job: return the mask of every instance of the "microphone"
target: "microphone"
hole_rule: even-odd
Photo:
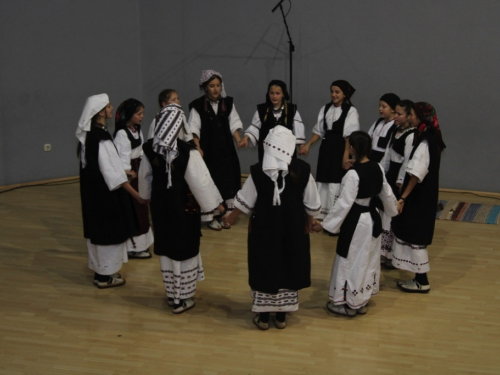
[[[278,4],[272,9],[272,13],[282,4],[284,0],[280,0]]]

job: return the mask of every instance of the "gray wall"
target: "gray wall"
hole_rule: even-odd
[[[86,97],[105,92],[109,94],[115,107],[119,101],[131,96],[142,96],[140,57],[140,39],[137,0],[89,1],[52,0],[42,1],[18,0],[2,0],[0,4],[0,99],[0,185],[4,185],[78,175],[75,131]],[[46,142],[52,145],[52,152],[43,152],[43,146]]]
[[[199,96],[198,82],[202,69],[214,69],[222,72],[228,94],[235,97],[236,106],[245,126],[249,125],[257,103],[263,102],[268,81],[274,78],[288,80],[288,49],[287,38],[280,12],[270,13],[275,1],[253,0],[167,1],[163,0],[117,1],[50,1],[42,3],[7,0],[0,4],[0,22],[2,29],[2,53],[0,57],[1,128],[0,149],[0,185],[73,175],[77,174],[74,131],[86,96],[108,91],[115,106],[122,100],[134,95],[146,103],[145,129],[157,110],[156,95],[164,88],[178,89],[185,110],[190,101]],[[294,99],[304,120],[308,137],[321,106],[329,100],[329,84],[336,79],[348,79],[357,90],[352,99],[360,114],[362,129],[367,130],[378,116],[378,99],[384,92],[392,92],[415,101],[428,101],[435,105],[448,148],[442,156],[441,187],[498,192],[500,176],[490,172],[499,170],[499,158],[490,156],[497,146],[499,132],[495,123],[500,116],[497,66],[500,59],[500,31],[496,17],[500,12],[500,2],[484,0],[356,1],[293,1],[293,7],[287,19],[296,48],[294,56]],[[255,149],[239,151],[243,173],[257,159]],[[318,148],[317,144],[306,159],[315,168]],[[53,151],[47,154],[42,151],[43,143],[53,143]],[[285,12],[290,3],[284,1]]]

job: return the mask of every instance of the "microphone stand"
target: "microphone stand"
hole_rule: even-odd
[[[283,18],[289,41],[288,40],[289,46],[289,76],[290,74],[289,83],[289,88],[290,102],[293,103],[293,80],[292,82],[293,77],[292,68],[293,55],[292,55],[295,50],[295,47],[292,41],[284,12],[282,5],[282,4],[284,0],[280,0],[278,4],[272,9],[272,13],[273,12],[279,7],[281,11]]]

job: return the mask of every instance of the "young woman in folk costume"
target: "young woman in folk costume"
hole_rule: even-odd
[[[177,91],[173,89],[164,89],[159,93],[158,98],[159,109],[161,109],[168,104],[174,103],[180,105],[181,105],[179,95]],[[186,119],[184,118],[185,122],[184,126],[181,130],[179,136],[180,139],[186,142],[193,142],[193,137],[192,133],[189,129]],[[152,121],[149,128],[148,133],[148,139],[153,139],[155,130],[156,116]]]
[[[331,101],[320,109],[317,122],[313,129],[313,137],[299,149],[299,154],[303,155],[307,155],[311,145],[322,139],[318,159],[316,179],[322,204],[322,212],[318,218],[323,219],[333,205],[339,192],[341,180],[352,164],[352,160],[349,159],[349,147],[348,138],[351,133],[360,129],[358,112],[352,104],[350,99],[356,90],[346,80],[337,80],[332,83],[330,87]]]
[[[396,129],[392,134],[384,156],[380,163],[384,169],[387,181],[391,187],[395,196],[399,198],[401,194],[401,188],[403,184],[406,172],[406,169],[413,146],[414,133],[416,129],[411,123],[416,117],[412,117],[412,110],[414,103],[409,100],[402,100],[395,107],[395,113],[394,122]],[[382,228],[381,255],[382,257],[381,264],[387,268],[393,269],[392,260],[392,248],[394,240],[394,234],[391,227],[392,218],[381,211],[382,221]]]
[[[309,232],[314,231],[316,222],[313,218],[320,211],[320,200],[314,180],[310,173],[310,166],[304,161],[292,158],[296,147],[296,139],[290,130],[280,125],[269,130],[263,145],[263,160],[251,167],[251,173],[244,185],[235,198],[235,209],[223,219],[232,224],[241,212],[251,214],[248,237],[248,261],[249,283],[252,290],[253,302],[252,311],[258,313],[252,322],[261,330],[267,330],[269,326],[270,313],[276,313],[275,324],[278,329],[286,328],[286,313],[299,310],[298,290],[310,286],[310,247]]]
[[[77,127],[76,135],[79,141],[78,152],[80,159],[80,187],[84,232],[84,236],[87,240],[88,256],[88,267],[94,271],[94,284],[99,288],[106,288],[119,286],[125,284],[125,280],[118,272],[121,268],[123,262],[127,262],[127,242],[133,235],[136,230],[133,208],[129,194],[143,205],[147,203],[129,183],[122,164],[106,125],[107,120],[112,118],[112,107],[107,94],[93,95],[87,99]]]
[[[277,80],[273,80],[269,83],[266,95],[266,102],[258,105],[251,124],[244,133],[244,136],[239,145],[241,147],[248,147],[250,141],[253,145],[258,147],[258,160],[262,162],[264,151],[263,146],[263,142],[270,130],[276,126],[280,125],[291,130],[295,137],[297,145],[303,144],[305,140],[304,126],[300,115],[295,104],[289,103],[289,96],[286,85],[283,81]],[[297,156],[294,151],[294,158]]]
[[[225,202],[226,209],[230,211],[234,208],[233,198],[241,187],[241,175],[238,157],[233,139],[238,143],[241,139],[239,132],[242,127],[242,123],[234,105],[233,98],[226,95],[225,89],[221,74],[213,70],[204,70],[200,79],[200,88],[206,93],[189,104],[190,112],[188,121],[190,129],[193,133],[195,142],[202,155],[211,175]],[[206,219],[211,219],[208,225],[213,230],[229,229],[230,225],[223,225],[212,216],[220,215],[220,211],[211,213]]]
[[[340,230],[330,284],[328,310],[334,313],[350,316],[366,313],[366,305],[371,297],[379,292],[380,264],[381,219],[376,206],[377,196],[382,203],[386,214],[392,216],[397,215],[397,202],[391,188],[385,178],[382,168],[377,162],[369,160],[368,156],[371,150],[371,138],[366,132],[356,131],[349,136],[349,153],[355,156],[355,162],[352,167],[343,178],[339,196],[334,205],[322,223],[323,228],[331,232],[336,232]]]
[[[116,111],[115,122],[114,142],[126,173],[133,188],[138,191],[138,184],[137,175],[143,154],[142,146],[144,139],[141,129],[141,125],[144,115],[144,105],[138,100],[132,98],[122,102]],[[134,237],[127,242],[128,257],[138,259],[148,259],[152,257],[149,249],[154,240],[149,220],[149,211],[148,206],[139,204],[137,201],[133,200],[134,210],[139,226],[138,230],[134,233]]]
[[[155,136],[143,145],[145,157],[139,169],[139,193],[145,199],[151,199],[151,212],[154,228],[154,236],[155,242],[154,251],[160,258],[160,264],[169,305],[176,315],[194,307],[193,297],[196,292],[197,281],[205,279],[201,256],[199,251],[201,234],[201,216],[216,209],[223,210],[222,199],[200,154],[195,147],[181,140],[179,134],[184,124],[183,111],[179,105],[172,103],[163,107],[156,117]]]
[[[380,117],[369,129],[368,133],[372,138],[372,150],[370,156],[370,160],[380,162],[385,154],[385,152],[392,134],[396,126],[394,121],[396,104],[400,102],[400,98],[395,94],[391,93],[387,93],[382,96],[379,101],[379,111]]]
[[[434,232],[436,211],[438,200],[440,156],[446,146],[443,141],[435,109],[431,104],[423,102],[415,103],[412,113],[419,120],[414,136],[413,147],[406,170],[405,178],[398,203],[399,215],[392,220],[392,227],[395,237],[392,255],[392,263],[396,268],[414,272],[416,276],[411,280],[398,282],[399,288],[406,292],[426,293],[430,291],[430,285],[426,274],[430,270],[427,246],[431,244]]]

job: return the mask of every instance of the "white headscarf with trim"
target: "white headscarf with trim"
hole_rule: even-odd
[[[273,205],[281,205],[280,195],[285,187],[285,177],[288,173],[288,166],[290,163],[296,147],[296,138],[290,130],[281,125],[277,125],[269,131],[269,133],[263,143],[264,150],[263,163],[263,172],[270,177],[274,183],[275,187],[273,199]],[[283,183],[281,189],[278,186],[277,182],[280,172],[283,178]]]
[[[82,166],[84,169],[86,165],[85,150],[85,143],[87,132],[90,131],[92,117],[101,111],[110,103],[109,98],[107,94],[97,94],[99,95],[94,95],[87,98],[80,118],[76,132],[76,136],[82,145],[81,152],[81,158]]]
[[[222,76],[219,72],[212,70],[203,70],[202,73],[200,80],[200,87],[206,82],[210,80],[214,75],[220,77],[221,81],[221,90],[220,95],[223,99],[227,96],[226,94],[224,82],[222,80]]]
[[[153,144],[153,150],[157,153],[163,155],[166,161],[166,172],[168,175],[168,181],[167,188],[172,187],[171,174],[171,164],[179,154],[177,146],[177,141],[180,131],[184,126],[184,113],[181,107],[175,103],[170,103],[161,109],[156,117]]]

